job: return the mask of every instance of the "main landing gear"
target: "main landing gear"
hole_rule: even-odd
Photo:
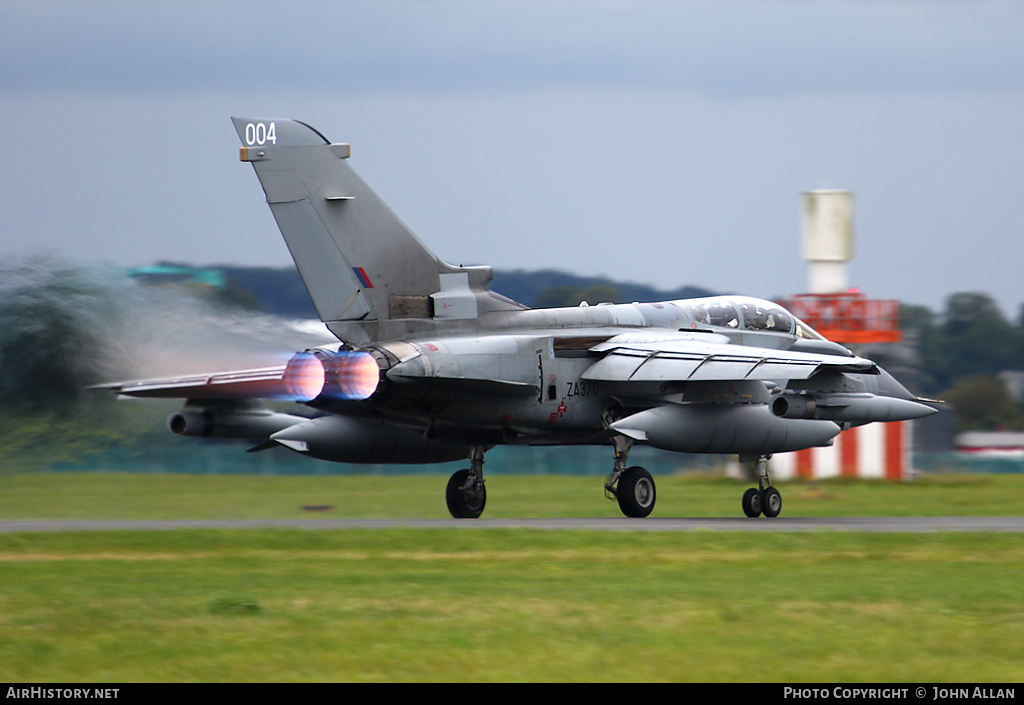
[[[747,517],[755,518],[762,514],[766,517],[771,518],[778,516],[781,511],[782,505],[781,495],[777,489],[771,486],[767,468],[767,461],[771,456],[759,456],[756,460],[756,471],[759,487],[747,489],[742,498],[742,508]]]
[[[656,488],[652,476],[645,468],[637,466],[627,467],[627,458],[633,442],[628,437],[616,434],[613,439],[615,454],[614,468],[604,484],[606,497],[617,501],[620,509],[625,516],[633,518],[642,518],[651,515],[656,501]],[[446,500],[449,511],[454,518],[479,518],[486,506],[486,492],[483,473],[484,446],[476,446],[471,449],[469,468],[457,471],[449,479],[446,490]],[[780,514],[782,506],[781,494],[771,484],[767,468],[768,455],[745,459],[741,456],[741,461],[755,460],[758,488],[750,488],[743,494],[742,507],[745,515],[752,518],[762,515],[772,519]]]
[[[615,462],[614,467],[605,484],[605,494],[610,499],[616,499],[623,514],[628,517],[638,518],[647,517],[653,510],[656,499],[656,488],[652,477],[646,469],[638,466],[626,467],[626,460],[633,440],[621,435],[616,435],[613,440],[615,451]]]
[[[470,468],[457,471],[449,479],[446,490],[446,499],[448,510],[454,518],[478,518],[483,512],[486,502],[486,493],[483,474],[483,465],[484,447],[475,446],[471,449],[470,460],[471,464]]]

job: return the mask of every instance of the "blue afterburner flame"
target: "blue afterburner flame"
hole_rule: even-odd
[[[322,396],[331,399],[358,400],[367,399],[376,391],[380,378],[379,368],[373,356],[364,351],[343,351],[337,353],[309,352],[297,353],[288,363],[284,377],[286,388],[296,401],[307,402]]]

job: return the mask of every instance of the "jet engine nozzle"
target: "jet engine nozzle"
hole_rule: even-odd
[[[320,351],[307,351],[294,355],[286,366],[284,377],[285,386],[296,401],[307,402],[322,397],[331,399],[360,400],[369,398],[377,389],[380,382],[380,369],[374,357],[366,351],[342,351],[335,353]]]
[[[322,361],[312,352],[302,352],[294,355],[287,364],[284,375],[284,383],[286,388],[296,401],[304,402],[313,400],[320,395],[323,390],[325,382],[325,371]]]

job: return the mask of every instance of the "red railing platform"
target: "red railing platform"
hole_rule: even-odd
[[[841,294],[800,294],[778,302],[829,340],[840,343],[881,343],[898,342],[902,340],[900,325],[900,303],[896,300],[869,299],[859,292],[848,292]]]

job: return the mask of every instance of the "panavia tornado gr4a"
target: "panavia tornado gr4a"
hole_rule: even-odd
[[[185,398],[185,407],[169,419],[170,430],[183,435],[251,439],[257,451],[279,445],[314,458],[347,463],[431,463],[469,459],[448,481],[445,500],[454,518],[478,518],[485,508],[484,459],[487,450],[501,444],[536,445],[595,444],[608,446],[611,471],[604,488],[628,517],[647,517],[655,506],[656,486],[649,472],[626,461],[634,443],[685,453],[739,454],[742,461],[756,462],[758,485],[742,495],[742,510],[749,516],[778,516],[782,497],[770,482],[766,461],[774,453],[828,445],[841,430],[866,423],[907,420],[935,413],[876,364],[830,342],[774,302],[744,297],[719,297],[646,303],[531,309],[489,290],[492,268],[447,265],[419,240],[349,165],[350,145],[331,142],[307,124],[292,120],[232,118],[242,143],[241,160],[253,165],[271,209],[322,321],[341,342],[328,347],[299,352],[285,365],[179,378],[103,385],[127,396]],[[259,399],[290,399],[309,407],[301,414],[273,412]]]

